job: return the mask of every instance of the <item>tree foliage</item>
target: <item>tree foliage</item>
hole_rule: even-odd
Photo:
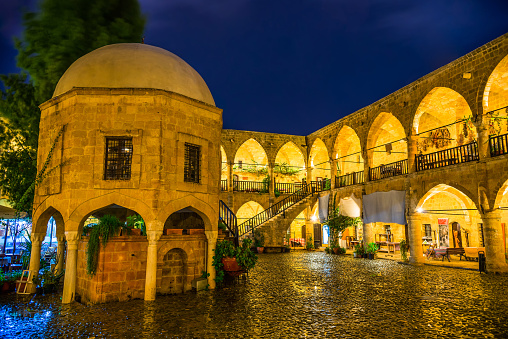
[[[38,105],[50,99],[59,79],[71,64],[78,58],[91,51],[108,44],[126,42],[141,42],[145,19],[141,14],[138,0],[41,0],[39,11],[25,13],[23,19],[24,31],[20,39],[14,40],[18,51],[17,64],[22,70],[21,74],[0,75],[4,88],[0,94],[0,191],[18,211],[31,212],[33,198],[20,202],[23,195],[33,184],[37,175],[37,152],[40,112]]]

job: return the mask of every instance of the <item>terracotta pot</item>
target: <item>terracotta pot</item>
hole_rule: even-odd
[[[11,289],[11,283],[6,281],[7,282],[3,282],[1,289],[1,292],[5,293],[6,292],[10,291]]]
[[[333,250],[334,254],[338,255],[339,253],[339,248],[333,248]]]
[[[229,272],[235,272],[240,271],[242,270],[240,266],[238,264],[236,258],[225,257],[221,259],[224,266],[224,271]]]
[[[264,252],[264,247],[257,247],[257,253],[261,254],[262,253]]]
[[[131,230],[130,234],[134,236],[141,236],[141,229],[131,229]]]
[[[183,229],[164,229],[164,235],[168,235],[172,234],[171,235],[175,234],[182,235],[183,233]]]
[[[187,232],[187,234],[193,235],[196,234],[204,234],[204,229],[188,229]]]

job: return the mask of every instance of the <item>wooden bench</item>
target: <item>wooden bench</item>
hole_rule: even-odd
[[[478,261],[478,252],[481,251],[485,252],[485,247],[467,247],[465,248],[464,249],[465,253],[464,256],[466,260],[469,260],[474,261],[474,260]]]
[[[450,255],[459,255],[461,260],[465,253],[464,248],[460,247],[461,248],[453,248],[447,247],[449,248],[442,248],[434,249],[434,252],[436,257],[441,256],[443,262],[445,257],[447,258],[450,263]]]

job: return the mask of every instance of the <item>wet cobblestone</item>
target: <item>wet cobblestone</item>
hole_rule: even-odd
[[[317,252],[294,252],[285,254],[273,254],[261,255],[257,267],[251,272],[247,281],[242,281],[221,290],[158,297],[155,302],[134,301],[87,306],[76,303],[69,305],[60,305],[60,295],[23,297],[14,295],[0,295],[0,338],[146,338],[163,337],[194,338],[320,338],[328,337],[347,338],[508,338],[508,276],[481,275],[477,272],[426,266],[415,267],[385,260],[356,259]]]

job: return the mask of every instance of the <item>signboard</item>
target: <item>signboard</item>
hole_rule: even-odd
[[[448,218],[438,218],[439,232],[439,246],[440,248],[444,248],[449,247],[449,235]]]

